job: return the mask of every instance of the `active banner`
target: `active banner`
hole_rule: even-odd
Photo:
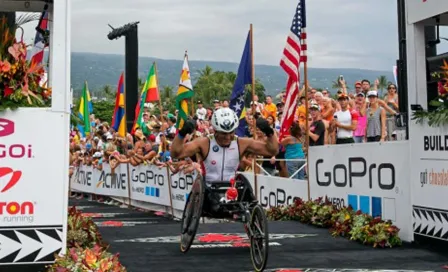
[[[354,210],[360,210],[373,216],[392,221],[401,229],[400,236],[407,241],[412,241],[411,202],[410,198],[409,149],[409,142],[375,143],[334,145],[311,147],[309,153],[309,162],[310,190],[312,198],[327,196],[335,205],[347,206],[351,205]]]
[[[182,211],[197,174],[171,173],[167,167],[158,167],[154,165],[144,165],[134,166],[127,164],[121,164],[112,171],[108,164],[103,164],[102,169],[100,170],[91,166],[83,165],[75,169],[70,181],[72,190],[88,193],[115,197],[130,198],[133,200],[169,207]]]

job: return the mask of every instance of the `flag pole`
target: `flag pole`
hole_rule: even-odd
[[[304,78],[305,92],[305,96],[306,120],[306,142],[305,140],[306,146],[306,166],[308,189],[308,200],[310,200],[310,189],[309,168],[309,140],[309,115],[308,94],[308,87],[307,62],[304,62]]]
[[[124,89],[123,96],[123,102],[124,114],[125,132],[125,136],[124,134],[125,140],[125,148],[124,148],[126,155],[128,152],[128,143],[129,145],[127,134],[128,133],[127,128],[127,116],[126,97],[126,93],[127,91],[125,86],[126,86],[125,82],[127,79],[126,80],[126,75],[124,72],[123,89]],[[128,186],[128,209],[132,206],[131,189],[130,190],[131,185],[130,174],[130,167],[128,162],[126,165],[127,176]],[[120,125],[117,127],[120,128]],[[119,121],[121,120],[117,120],[115,121]]]
[[[256,107],[254,99],[255,95],[255,77],[254,60],[253,41],[253,26],[254,25],[250,24],[250,40],[251,60],[251,73],[252,81],[251,85],[252,89],[252,113],[254,122],[253,123],[253,135],[254,139],[257,139],[256,128],[255,115],[256,111]]]
[[[308,200],[312,199],[311,198],[310,194],[309,161],[309,114],[308,87],[309,89],[308,83],[307,62],[308,64],[307,55],[303,57],[305,58],[304,63],[304,74],[305,96],[305,105],[306,111],[305,109],[306,117],[306,142],[305,140],[306,148],[306,167],[308,190]],[[302,30],[302,35],[304,35],[305,39],[301,39],[305,49],[307,49],[307,45],[306,41],[307,37],[306,28],[305,26]],[[302,2],[302,7],[303,13],[304,13],[302,17],[304,21],[304,25],[306,26],[306,14],[305,1],[307,0],[301,0]],[[300,67],[299,69],[299,75],[300,73]],[[307,50],[304,51],[307,52]]]
[[[154,61],[153,63],[155,71],[156,80],[157,92],[159,92],[158,94],[159,98],[159,107],[161,119],[163,120],[163,111],[162,100],[161,102],[162,96],[160,94],[159,87],[159,80],[157,66],[156,62]]]
[[[195,114],[194,104],[194,100],[192,99],[194,99],[192,96],[191,101],[191,112],[193,118]],[[189,67],[188,55],[187,50],[185,50],[185,57],[188,64]]]
[[[255,93],[255,77],[254,60],[253,39],[253,24],[250,24],[250,41],[251,61],[251,72],[252,82],[251,86],[252,90],[252,102],[256,102],[254,101]],[[254,173],[255,196],[256,199],[258,199],[258,192],[257,187],[258,189],[257,172],[257,167],[256,158],[254,158],[254,165],[253,169]],[[252,114],[253,116],[253,128],[254,126],[253,135],[254,139],[257,139],[256,128],[255,114],[256,110],[253,110]],[[252,104],[255,105],[255,103]]]

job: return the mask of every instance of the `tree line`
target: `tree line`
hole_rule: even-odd
[[[212,107],[212,103],[214,99],[223,100],[229,100],[232,92],[233,86],[237,76],[234,72],[214,71],[210,66],[206,66],[204,69],[199,71],[199,76],[193,85],[194,96],[192,102],[196,106],[197,101],[202,101],[205,107]],[[96,95],[101,96],[102,99],[92,101],[93,107],[93,112],[99,120],[110,122],[111,120],[115,104],[116,89],[109,85],[105,85],[102,89],[91,93],[92,97]],[[176,104],[177,86],[159,86],[159,95],[161,100],[162,108],[172,113],[176,111]],[[255,84],[255,92],[258,96],[260,101],[264,101],[265,97],[265,88],[260,80],[256,79]],[[252,90],[251,85],[246,85],[246,96],[245,103],[248,108],[252,99]],[[74,100],[74,114],[76,116],[79,107],[80,99],[79,97]],[[154,114],[160,114],[159,106],[158,102],[154,102],[154,106],[153,110]],[[143,80],[139,78],[139,95],[144,84]],[[71,119],[73,123],[79,123],[75,116]]]

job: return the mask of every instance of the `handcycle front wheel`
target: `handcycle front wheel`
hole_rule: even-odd
[[[204,198],[204,185],[202,179],[199,175],[193,186],[192,190],[187,199],[185,207],[183,212],[181,226],[181,241],[180,246],[181,252],[186,253],[190,248],[194,240],[199,224],[202,213]]]
[[[265,213],[262,207],[258,203],[254,208],[252,212],[250,223],[251,234],[250,237],[250,251],[252,263],[254,267],[255,271],[259,272],[264,270],[267,264],[269,247],[269,242],[268,221]]]

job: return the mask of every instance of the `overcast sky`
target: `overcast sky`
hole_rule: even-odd
[[[254,56],[256,64],[278,65],[296,6],[297,0],[229,0],[223,1],[211,0],[73,0],[72,5],[72,51],[120,54],[124,54],[124,39],[109,41],[106,34],[110,31],[108,23],[117,27],[132,21],[140,21],[139,30],[139,56],[148,56],[166,59],[183,59],[184,50],[188,49],[190,59],[239,62],[250,23],[254,24]],[[348,68],[361,68],[379,70],[390,70],[398,57],[398,41],[396,0],[308,0],[307,5],[307,22],[309,63],[309,67]],[[35,24],[26,26],[27,40],[32,41]]]

